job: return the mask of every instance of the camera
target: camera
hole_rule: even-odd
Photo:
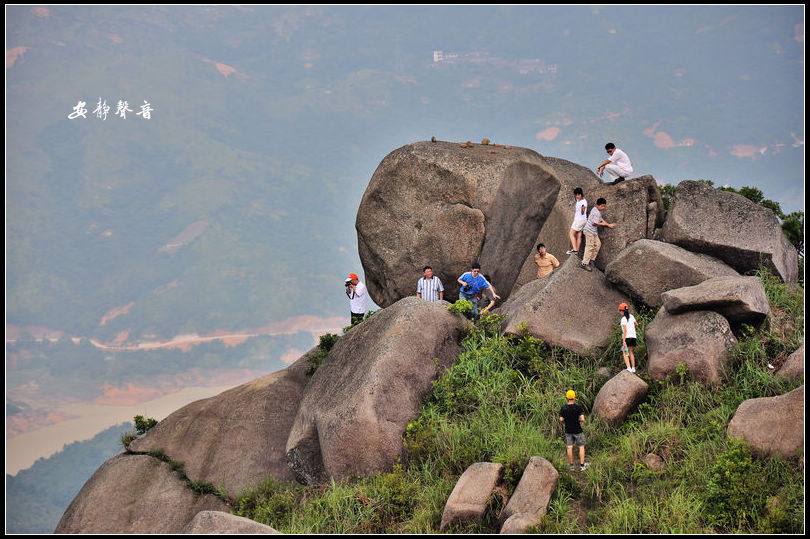
[[[345,285],[347,289],[348,288],[352,285],[351,280],[352,279],[348,279],[345,281]]]

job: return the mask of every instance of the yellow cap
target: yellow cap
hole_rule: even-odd
[[[566,394],[566,398],[570,400],[575,399],[576,397],[576,393],[572,390],[568,390]]]

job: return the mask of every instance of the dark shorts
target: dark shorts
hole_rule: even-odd
[[[351,312],[350,323],[353,324],[358,323],[362,321],[365,315],[365,313],[357,313]]]
[[[566,446],[571,446],[576,445],[585,447],[585,438],[584,433],[573,434],[565,433]]]
[[[635,347],[636,345],[636,338],[627,338],[626,337],[625,342],[628,347]]]

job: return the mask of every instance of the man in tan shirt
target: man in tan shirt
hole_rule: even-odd
[[[560,265],[559,261],[554,256],[546,252],[545,244],[541,243],[537,245],[537,254],[533,257],[538,268],[538,278],[542,278],[549,274]]]

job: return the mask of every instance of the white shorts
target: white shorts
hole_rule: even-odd
[[[582,231],[587,221],[585,220],[576,220],[571,224],[571,229],[575,231]]]

